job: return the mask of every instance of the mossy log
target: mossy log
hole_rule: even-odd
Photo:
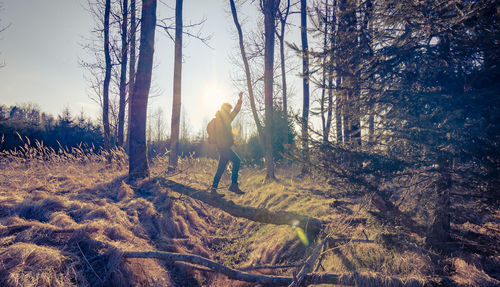
[[[223,198],[206,191],[193,188],[164,178],[159,177],[153,180],[163,187],[201,201],[214,207],[222,210],[235,217],[245,218],[252,221],[278,225],[288,225],[302,228],[308,235],[311,239],[315,239],[326,222],[313,217],[306,216],[291,212],[285,211],[271,211],[267,209],[244,206],[236,204],[232,201]]]

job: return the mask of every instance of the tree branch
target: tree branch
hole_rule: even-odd
[[[294,281],[288,286],[291,287],[297,287],[301,285],[301,284],[304,280],[306,275],[309,273],[320,254],[323,247],[325,243],[324,239],[319,242],[318,242],[316,246],[313,250],[310,256],[306,261],[302,267],[296,279],[294,277]]]

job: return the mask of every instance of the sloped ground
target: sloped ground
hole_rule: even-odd
[[[229,280],[223,276],[204,271],[179,263],[171,263],[150,259],[121,259],[120,251],[145,251],[158,250],[199,255],[235,268],[263,265],[299,265],[310,252],[293,227],[268,225],[237,218],[171,190],[161,188],[148,179],[130,184],[126,183],[127,168],[122,159],[108,165],[100,160],[60,160],[52,162],[26,161],[10,157],[0,160],[0,286],[94,286],[98,285],[131,286],[246,286],[250,284]],[[367,212],[370,206],[367,198],[347,195],[326,185],[326,180],[320,177],[301,179],[292,177],[297,173],[293,167],[278,170],[278,182],[264,183],[264,172],[257,167],[244,167],[240,175],[241,188],[248,193],[239,197],[223,189],[230,183],[228,173],[223,177],[220,192],[237,204],[277,210],[287,210],[332,222],[327,231],[332,236],[375,239],[377,243],[351,243],[326,247],[320,258],[320,263],[315,268],[318,272],[343,273],[356,271],[365,274],[386,275],[424,280],[445,274],[448,278],[447,284],[458,284],[464,286],[493,286],[497,284],[500,259],[497,249],[491,247],[486,255],[479,250],[486,244],[498,244],[500,212],[493,211],[483,214],[477,219],[464,218],[453,225],[460,235],[470,241],[472,231],[477,238],[475,250],[442,258],[442,262],[434,262],[434,255],[416,248],[388,245],[385,234],[398,234],[418,244],[424,239],[373,220]],[[180,162],[182,172],[169,178],[175,181],[202,190],[207,188],[215,171],[216,161],[207,159],[187,159]],[[152,165],[152,177],[165,175],[166,158],[156,158]],[[256,272],[267,274],[292,274],[293,267],[278,269],[260,269]],[[439,270],[444,265],[448,270]],[[369,282],[358,282],[369,286]]]

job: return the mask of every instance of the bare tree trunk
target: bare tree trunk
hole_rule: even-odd
[[[181,106],[181,90],[182,68],[182,28],[183,30],[182,14],[183,0],[176,0],[175,17],[176,26],[175,27],[175,54],[174,71],[173,94],[173,99],[171,123],[170,153],[169,156],[169,170],[172,171],[176,169],[178,161],[180,120]]]
[[[281,69],[282,83],[283,105],[283,114],[286,119],[288,117],[287,102],[287,89],[286,74],[285,57],[284,46],[285,30],[290,7],[290,0],[288,0],[286,8],[284,14],[279,10],[280,22],[280,33],[276,33],[279,40],[280,52],[280,59]]]
[[[361,42],[362,51],[367,54],[369,59],[373,57],[373,52],[371,47],[372,43],[372,26],[369,21],[372,20],[373,8],[372,0],[365,0],[365,11],[363,19]],[[367,107],[368,113],[368,145],[373,147],[374,141],[374,109],[373,103],[372,106]]]
[[[327,53],[328,50],[333,48],[333,37],[329,33],[328,29],[329,21],[329,13],[328,0],[326,0],[325,5],[324,34],[324,50],[325,54],[330,56],[324,56],[323,61],[323,82],[321,105],[321,110],[323,133],[323,141],[325,144],[329,142],[329,137],[331,126],[332,117],[333,101],[333,78],[332,80],[333,73],[333,69],[332,64],[333,58],[330,53]],[[327,116],[325,120],[325,95],[327,89],[328,91],[328,105],[326,109]],[[326,79],[328,79],[328,89],[326,86]],[[330,47],[328,47],[328,42],[330,42]]]
[[[118,125],[118,137],[117,142],[118,146],[123,146],[124,140],[124,127],[125,115],[126,93],[126,74],[128,53],[127,34],[128,10],[128,0],[123,0],[122,14],[121,37],[121,69],[119,89],[119,102]]]
[[[309,172],[308,166],[309,158],[308,133],[309,104],[309,58],[308,51],[307,28],[307,5],[306,0],[301,0],[301,29],[302,51],[303,75],[303,99],[302,122],[302,148],[304,164],[302,167],[302,174],[305,174]]]
[[[263,0],[263,5],[265,32],[264,61],[265,63],[264,78],[265,108],[265,144],[264,149],[265,153],[266,175],[267,180],[275,179],[272,138],[272,127],[274,114],[273,97],[273,75],[274,53],[275,18],[276,14],[277,4],[275,0]]]
[[[339,74],[337,70],[336,81],[336,97],[335,95],[336,101],[335,109],[336,127],[336,141],[339,145],[343,143],[343,135],[342,130],[343,132],[342,123],[342,95],[340,89],[341,81],[340,72]]]
[[[329,66],[328,75],[328,102],[327,115],[326,126],[326,130],[324,134],[324,140],[325,142],[329,142],[329,137],[331,129],[332,118],[333,114],[333,67],[332,60],[333,62],[333,58],[330,54]]]
[[[339,36],[340,32],[340,24],[339,9],[338,0],[334,0],[334,4],[332,18],[332,24],[335,28],[335,39],[334,43],[335,67],[336,81],[335,108],[336,130],[336,141],[337,145],[341,145],[343,142],[343,127],[342,116],[343,106],[341,85],[342,85],[341,63],[340,54],[340,40]]]
[[[111,5],[110,0],[106,0],[105,4],[104,25],[104,43],[105,65],[105,76],[103,86],[103,118],[104,140],[104,145],[105,149],[110,149],[110,137],[109,114],[109,88],[111,76],[111,60],[109,46],[109,22]]]
[[[322,128],[323,136],[323,140],[325,143],[325,137],[327,140],[327,136],[325,136],[326,128],[325,108],[326,92],[326,76],[327,72],[326,63],[327,38],[327,26],[326,22],[327,16],[326,15],[325,17],[324,21],[323,42],[323,54],[324,54],[322,58],[322,81],[321,92],[320,109]],[[327,4],[328,0],[326,0],[325,4],[326,12],[325,14],[327,15],[328,13],[328,9]]]
[[[149,169],[147,155],[146,132],[147,106],[148,98],[151,82],[151,77],[153,64],[154,44],[156,21],[156,12],[157,0],[142,0],[141,28],[139,58],[135,84],[131,104],[131,111],[130,146],[129,169],[129,178],[143,178],[149,176]]]
[[[231,11],[235,25],[237,29],[240,51],[244,65],[245,70],[246,80],[249,97],[251,109],[254,120],[256,124],[260,142],[263,147],[263,135],[264,133],[262,125],[257,113],[255,102],[251,77],[250,70],[246,53],[244,46],[243,36],[241,26],[238,20],[237,15],[236,6],[235,8],[234,0],[230,0]]]
[[[133,92],[135,80],[135,76],[136,54],[136,0],[131,0],[131,16],[130,27],[131,25],[130,34],[130,52],[129,75],[129,87],[128,110],[128,132],[127,134],[128,138],[127,140],[130,147],[130,138],[131,116],[131,100]]]

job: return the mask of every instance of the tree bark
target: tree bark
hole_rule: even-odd
[[[265,113],[265,146],[264,146],[266,170],[266,180],[271,180],[275,179],[272,138],[272,127],[274,114],[273,97],[273,76],[274,54],[274,45],[275,23],[277,4],[275,0],[263,0],[263,5],[265,32],[264,61],[265,65],[264,74]]]
[[[126,80],[127,64],[128,52],[127,33],[128,11],[128,0],[123,0],[122,14],[121,35],[121,70],[119,88],[119,103],[118,126],[118,134],[117,145],[121,147],[124,142],[124,126],[125,116],[126,94]]]
[[[309,55],[308,50],[307,27],[307,5],[306,0],[301,0],[301,30],[302,52],[303,81],[303,99],[302,122],[302,146],[303,158],[304,164],[303,164],[301,173],[305,174],[309,173],[308,162],[309,164],[309,155],[308,132],[309,106]]]
[[[131,116],[131,100],[133,92],[135,80],[136,51],[136,0],[131,0],[131,9],[130,14],[131,12],[130,31],[130,48],[129,79],[129,83],[128,87],[129,91],[128,106],[128,128],[127,139],[128,145],[130,148],[130,138]]]
[[[104,149],[110,149],[110,137],[109,114],[109,88],[111,76],[111,60],[109,46],[109,22],[111,5],[110,0],[106,0],[105,4],[104,25],[104,43],[105,65],[105,76],[103,84],[103,118],[104,140]]]
[[[142,0],[141,28],[139,58],[134,91],[132,96],[130,140],[129,175],[130,178],[143,178],[149,176],[149,170],[147,154],[146,133],[147,105],[151,82],[151,78],[153,63],[154,45],[156,21],[156,12],[157,0]]]
[[[181,91],[182,69],[182,28],[183,30],[182,14],[183,0],[176,0],[175,19],[176,24],[175,29],[175,53],[174,70],[173,93],[172,115],[171,120],[171,136],[170,141],[169,168],[170,171],[176,170],[178,161],[179,141],[180,124],[181,102]]]
[[[263,146],[264,140],[263,141],[264,135],[264,131],[261,122],[257,113],[254,94],[253,90],[251,74],[245,49],[243,35],[241,26],[238,19],[235,5],[234,0],[230,0],[230,5],[233,18],[237,31],[238,35],[240,51],[245,70],[247,89],[248,91],[250,104],[253,117],[256,124],[257,129],[261,146]]]

